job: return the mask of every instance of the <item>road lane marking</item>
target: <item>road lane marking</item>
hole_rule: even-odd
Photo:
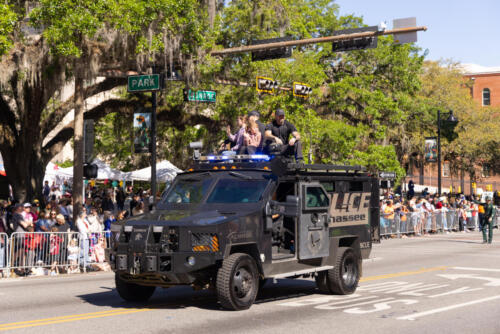
[[[484,288],[470,288],[466,286],[454,290],[430,296],[427,297],[429,298],[433,298],[445,296],[455,294],[467,292],[471,292],[481,290]]]
[[[125,308],[81,314],[62,316],[42,319],[17,322],[12,323],[0,324],[0,331],[30,327],[42,326],[46,325],[69,322],[104,317],[150,311],[159,308],[157,304],[154,308],[129,309]],[[428,268],[423,268],[419,270],[395,273],[383,275],[365,277],[359,280],[361,282],[365,282],[397,277],[407,276],[430,272],[442,270],[445,270],[449,267],[444,266],[440,267]]]
[[[467,306],[481,303],[493,300],[500,299],[500,295],[496,295],[496,296],[489,297],[464,303],[452,305],[450,306],[434,309],[427,311],[422,312],[396,318],[399,320],[414,320],[418,318],[426,316],[451,310]]]
[[[38,322],[34,323],[15,325],[15,323],[7,324],[3,324],[4,327],[0,327],[0,331],[3,331],[23,328],[43,326],[47,325],[63,323],[67,322],[71,322],[80,320],[91,319],[106,317],[118,315],[130,314],[149,311],[154,310],[146,308],[144,309],[134,309],[112,312],[104,313],[100,314],[96,314],[88,316],[75,317],[64,319],[57,320],[53,321],[47,321],[43,322],[44,319],[40,319]]]
[[[131,310],[130,309],[124,308],[120,308],[118,309],[108,310],[104,311],[94,312],[81,314],[77,314],[62,316],[47,318],[42,319],[25,321],[10,323],[4,324],[0,324],[0,328],[7,326],[18,325],[22,324],[40,322],[44,322],[54,320],[58,320],[62,319],[80,317],[94,315],[98,314],[111,313],[123,311],[127,310]]]
[[[343,305],[335,306],[336,303],[332,304],[334,306],[330,306],[330,304],[319,305],[314,307],[315,309],[328,310],[346,309],[351,308],[357,306],[361,306],[375,303],[380,302],[384,302],[396,299],[392,297],[390,297],[382,299],[367,301],[368,302],[363,302],[352,304]],[[377,298],[379,297],[375,296],[373,297]]]
[[[487,277],[477,276],[477,274],[439,274],[441,275],[436,275],[438,276],[449,279],[454,280],[462,278],[469,279],[475,279],[487,281],[490,282],[483,285],[487,286],[493,286],[495,287],[500,286],[500,279],[498,278]]]
[[[444,266],[440,266],[442,267],[427,268],[423,268],[419,270],[396,273],[383,275],[374,276],[362,278],[361,277],[360,282],[364,282],[383,279],[390,278],[400,277],[430,272],[444,270],[448,269],[450,267]]]
[[[451,269],[461,270],[478,271],[496,272],[500,272],[500,269],[481,268],[468,267],[452,267]]]

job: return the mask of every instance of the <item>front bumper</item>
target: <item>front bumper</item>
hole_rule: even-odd
[[[197,281],[206,280],[211,274],[211,268],[215,268],[218,261],[222,259],[222,255],[218,253],[206,252],[188,252],[166,253],[123,253],[106,250],[107,259],[113,271],[117,272],[124,279],[129,281],[159,279],[164,284],[172,285],[185,284],[192,284]],[[191,256],[191,262],[187,261]]]

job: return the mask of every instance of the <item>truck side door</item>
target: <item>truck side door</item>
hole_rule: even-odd
[[[301,201],[300,206],[300,216],[298,222],[297,234],[298,244],[298,255],[300,260],[315,258],[324,257],[329,255],[329,230],[328,226],[329,218],[329,198],[325,189],[321,186],[319,182],[302,182],[299,184]]]

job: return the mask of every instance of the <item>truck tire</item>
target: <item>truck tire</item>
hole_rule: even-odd
[[[343,295],[355,293],[360,277],[359,260],[352,248],[344,247],[339,247],[335,265],[333,269],[328,270],[328,286],[331,292],[331,293]]]
[[[117,291],[121,298],[127,301],[134,302],[143,302],[147,301],[151,297],[154,292],[156,287],[152,286],[143,286],[132,283],[127,282],[121,279],[118,274],[115,274],[115,282]]]
[[[320,271],[322,272],[318,272],[317,276],[315,278],[316,284],[321,293],[327,294],[331,294],[332,293],[329,287],[328,282],[328,271]]]
[[[257,265],[252,257],[243,253],[234,253],[224,260],[221,267],[218,271],[216,281],[216,290],[219,301],[224,308],[232,310],[244,310],[250,308],[256,298],[258,290],[259,280]]]

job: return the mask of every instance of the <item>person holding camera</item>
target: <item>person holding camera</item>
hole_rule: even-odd
[[[285,111],[282,109],[277,109],[275,113],[275,117],[272,123],[268,124],[265,131],[266,151],[269,153],[278,153],[284,156],[295,156],[296,162],[299,163],[303,162],[302,148],[302,144],[300,140],[300,135],[295,126],[285,119]]]

